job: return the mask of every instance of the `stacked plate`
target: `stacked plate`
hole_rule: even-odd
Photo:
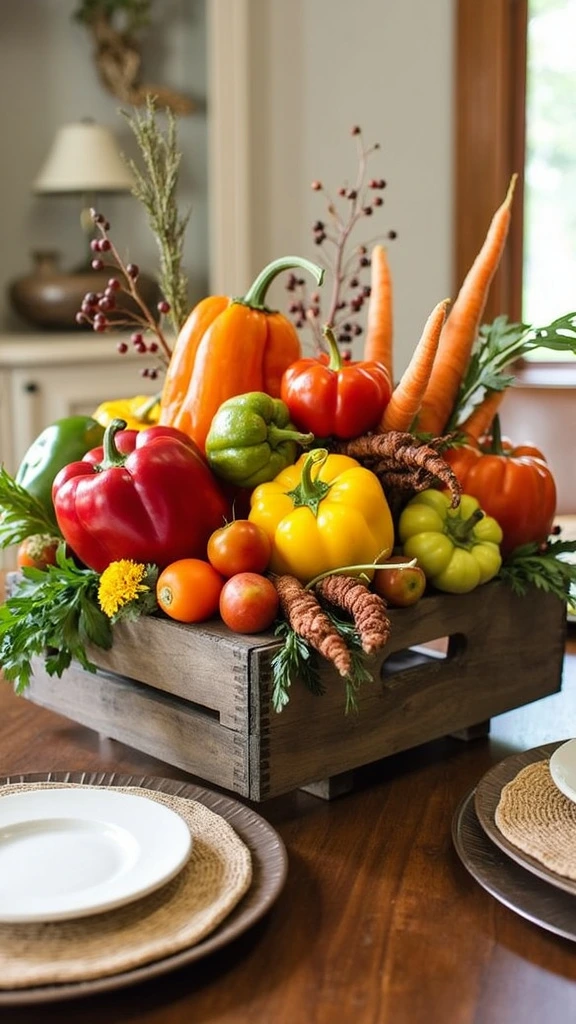
[[[268,910],[282,889],[287,873],[286,850],[275,830],[253,810],[232,799],[200,787],[164,779],[100,773],[51,773],[0,778],[0,1005],[36,1002],[79,996],[131,984],[197,960],[240,935]]]
[[[566,828],[573,832],[576,827],[576,739],[545,745],[511,756],[496,765],[485,774],[476,787],[460,804],[453,819],[452,836],[459,857],[472,876],[492,895],[515,912],[546,929],[576,942],[576,874],[571,870],[559,872],[551,866],[546,855],[539,855],[538,843],[530,843],[530,821],[534,822],[535,830],[547,817],[547,812],[538,806],[538,792],[524,789],[517,837],[511,842],[509,836],[515,831],[498,826],[504,819],[502,808],[508,791],[535,772],[547,781],[548,797],[552,788],[556,816],[560,807],[560,828],[564,827],[561,817],[565,816]],[[536,850],[537,856],[530,854],[531,849]]]

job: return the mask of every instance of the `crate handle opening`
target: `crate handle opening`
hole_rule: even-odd
[[[420,670],[433,669],[438,666],[438,662],[442,662],[462,656],[467,646],[467,638],[461,632],[433,639],[430,641],[395,651],[382,663],[380,675],[383,681],[388,682],[394,676],[416,669]]]

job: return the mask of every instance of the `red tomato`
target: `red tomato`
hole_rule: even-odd
[[[400,568],[395,566],[376,570],[372,582],[372,589],[387,601],[390,606],[397,607],[407,607],[417,602],[423,596],[426,586],[426,576],[420,566],[415,565],[411,567]],[[405,563],[411,561],[406,555],[396,555],[387,557],[386,563]]]
[[[219,610],[224,623],[231,629],[239,633],[259,633],[270,627],[278,614],[279,600],[277,592],[271,581],[265,577],[256,573],[245,572],[236,574],[226,581],[220,595]]]
[[[207,550],[208,560],[217,571],[227,578],[243,572],[262,573],[267,568],[271,555],[271,543],[269,537],[261,527],[246,519],[235,519],[213,532],[208,541]]]
[[[159,607],[169,616],[178,621],[187,623],[203,621],[217,614],[220,594],[224,583],[223,577],[205,560],[189,558],[175,561],[166,567],[158,578],[156,586],[156,597]]]
[[[59,543],[59,539],[43,534],[36,534],[28,537],[23,540],[19,546],[17,552],[17,567],[32,567],[40,569],[44,569],[48,565],[54,565],[56,561],[56,553]]]

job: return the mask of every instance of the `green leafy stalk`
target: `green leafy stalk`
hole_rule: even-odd
[[[286,621],[280,621],[275,630],[275,635],[282,637],[284,642],[282,646],[274,656],[271,663],[273,682],[272,703],[275,711],[280,713],[290,700],[289,691],[294,678],[300,677],[307,688],[315,695],[321,695],[324,691],[321,682],[315,653],[309,644],[293,630]]]
[[[281,621],[276,628],[275,634],[284,638],[284,644],[274,656],[271,663],[273,678],[272,705],[279,714],[288,703],[290,698],[289,690],[295,678],[300,678],[308,690],[316,696],[321,696],[326,692],[320,678],[317,653],[308,642],[298,635],[287,622]],[[345,714],[358,710],[357,697],[358,690],[363,683],[372,681],[372,676],[366,667],[359,637],[353,624],[349,621],[339,618],[327,609],[323,609],[346,641],[351,653],[352,669],[350,673],[345,679]]]
[[[526,544],[517,548],[501,567],[498,577],[510,586],[515,593],[521,596],[525,595],[532,586],[544,591],[553,594],[566,603],[570,598],[570,593],[576,586],[576,558],[572,557],[576,551],[576,541],[551,540],[543,551],[537,543]]]
[[[161,290],[170,307],[170,318],[174,331],[178,333],[188,314],[187,280],[182,265],[184,240],[190,212],[180,217],[177,200],[177,191],[181,154],[178,149],[176,117],[169,109],[166,113],[167,119],[167,132],[163,133],[157,123],[154,97],[148,96],[144,114],[136,111],[132,114],[122,110],[136,139],[143,161],[143,169],[130,159],[125,160],[134,177],[133,195],[140,201],[146,210],[150,226],[157,242],[160,256],[160,270],[159,279]]]
[[[95,666],[89,661],[85,648],[88,643],[108,650],[112,645],[112,628],[109,620],[99,607],[98,595],[99,574],[92,570],[79,568],[72,559],[66,557],[63,543],[57,551],[57,564],[43,570],[24,568],[18,589],[0,608],[0,665],[6,679],[15,682],[16,692],[20,693],[28,686],[32,671],[32,658],[36,655],[44,656],[47,674],[60,676],[74,658],[88,671],[95,671]]]
[[[42,503],[19,484],[7,472],[4,467],[0,465],[0,547],[4,548],[13,544],[18,544],[27,537],[36,534],[48,534],[55,537],[61,536],[60,532],[54,519],[49,516]]]
[[[488,392],[504,390],[514,382],[514,375],[510,373],[510,367],[514,362],[536,349],[543,348],[576,354],[576,313],[572,312],[559,318],[544,328],[536,328],[520,323],[509,323],[506,315],[498,316],[491,325],[482,325],[446,431],[454,430],[483,399]]]

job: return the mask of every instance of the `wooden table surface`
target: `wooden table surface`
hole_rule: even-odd
[[[143,984],[81,1000],[3,1009],[0,1018],[14,1024],[52,1022],[178,1024],[205,1021],[214,1024],[421,1024],[535,1024],[576,1020],[576,944],[543,930],[506,908],[480,887],[461,864],[451,842],[451,822],[458,803],[493,764],[512,753],[576,734],[576,640],[568,640],[562,692],[493,720],[491,737],[466,743],[447,737],[357,772],[357,792],[328,803],[300,791],[256,807],[277,830],[288,848],[289,873],[285,889],[269,914],[250,931],[209,958]],[[6,682],[0,688],[0,773],[5,774],[46,770],[101,769],[185,778],[182,773],[15,696]]]

